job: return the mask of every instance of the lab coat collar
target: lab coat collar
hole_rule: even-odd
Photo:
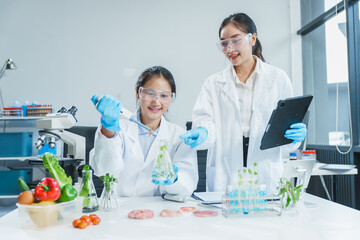
[[[257,58],[258,66],[257,65],[258,71],[257,78],[255,82],[254,83],[254,88],[253,101],[252,110],[253,112],[261,110],[260,106],[264,104],[267,100],[266,98],[270,96],[268,94],[273,86],[273,81],[275,76],[273,76],[269,75],[266,69],[266,63],[264,63],[261,59]]]
[[[239,110],[239,103],[235,84],[233,80],[232,74],[232,70],[231,70],[233,66],[230,64],[222,73],[222,77],[218,78],[217,79],[217,83],[221,85],[223,85],[222,88],[223,93],[227,96],[229,100],[233,103],[237,110]]]
[[[138,133],[139,135],[138,129],[138,125],[132,122],[129,122],[127,129],[126,128],[125,134],[132,142],[136,142],[136,141],[138,138]],[[137,114],[138,114],[139,108],[133,115],[133,116]]]
[[[166,119],[162,115],[158,132],[152,144],[145,160],[144,162],[143,158],[138,160],[141,160],[140,164],[142,164],[144,168],[150,163],[151,163],[153,159],[150,159],[157,156],[157,152],[159,151],[159,140],[164,139],[166,139],[169,143],[169,132],[167,128],[167,123]],[[125,132],[126,136],[134,143],[135,143],[132,148],[132,150],[138,152],[138,151],[142,153],[141,147],[138,140],[139,134],[139,130],[138,125],[130,121],[129,126]],[[138,109],[135,114],[139,113],[140,109]]]
[[[272,86],[271,77],[267,73],[265,69],[265,63],[260,59],[255,56],[257,62],[256,66],[257,72],[256,80],[254,81],[254,85],[253,87],[254,91],[252,109],[253,112],[259,110],[258,106],[264,101],[264,97],[267,96],[266,92],[268,92]],[[232,70],[233,66],[230,64],[222,73],[222,77],[216,80],[219,84],[223,84],[223,91],[229,98],[237,108],[239,111],[239,103],[235,84],[233,80]]]
[[[142,132],[139,132],[139,126],[136,124],[132,122],[131,122],[125,133],[127,137],[133,141],[133,142],[137,141],[139,134],[142,134]],[[137,120],[141,122],[140,119],[139,115],[140,113],[140,107],[133,115]],[[163,115],[161,119],[160,125],[157,131],[158,137],[162,124],[163,126],[164,121],[166,121]]]

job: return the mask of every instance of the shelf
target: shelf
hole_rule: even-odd
[[[24,161],[34,159],[32,158],[37,158],[32,156],[28,156],[26,157],[0,157],[0,161],[5,160],[5,161],[10,160]]]
[[[0,199],[12,198],[16,198],[20,195],[0,195]]]
[[[13,116],[15,117],[0,117],[0,121],[4,121],[19,120],[35,120],[44,118],[43,116],[33,117],[27,117],[17,116],[19,117]]]
[[[6,161],[11,160],[24,161],[41,162],[43,160],[36,156],[28,156],[26,157],[0,157],[0,161]],[[71,158],[65,157],[57,157],[59,162],[64,161],[77,161],[79,160]]]

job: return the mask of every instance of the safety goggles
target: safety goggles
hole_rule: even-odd
[[[157,97],[161,103],[166,104],[170,103],[171,101],[175,99],[175,93],[170,92],[166,91],[156,90],[153,89],[140,87],[139,90],[139,95],[140,99],[145,101],[149,101],[151,102],[156,100]]]
[[[250,32],[249,34],[248,34],[244,36],[236,37],[222,40],[216,43],[220,51],[227,51],[227,50],[230,46],[232,50],[239,50],[246,45],[244,44],[249,42],[252,35]]]

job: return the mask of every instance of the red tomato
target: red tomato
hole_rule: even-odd
[[[95,219],[94,217],[92,221],[93,225],[98,225],[100,223],[101,219],[99,217],[95,217]]]
[[[79,227],[80,229],[84,229],[88,226],[87,222],[81,220],[80,224],[79,222]]]
[[[95,214],[91,214],[89,215],[90,221],[93,221],[94,218],[98,218],[99,217]]]
[[[80,219],[75,219],[73,222],[73,224],[74,228],[78,228],[81,221]]]
[[[82,221],[83,221],[88,225],[92,224],[91,223],[91,220],[90,219],[87,215],[83,215],[80,219]]]

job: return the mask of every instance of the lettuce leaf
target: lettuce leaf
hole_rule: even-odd
[[[59,185],[60,189],[62,189],[65,185],[70,184],[72,184],[72,180],[71,176],[68,177],[65,172],[63,168],[59,165],[59,160],[58,162],[57,157],[50,153],[46,153],[39,157],[43,160],[43,164],[45,168],[49,171],[52,178],[56,179]]]

